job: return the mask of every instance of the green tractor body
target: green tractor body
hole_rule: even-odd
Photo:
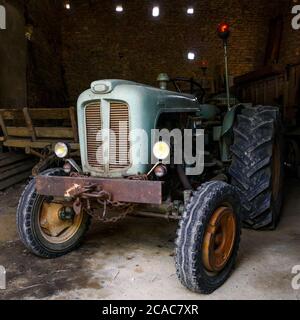
[[[94,176],[105,177],[119,177],[142,174],[146,174],[151,168],[151,155],[152,151],[151,140],[151,131],[154,129],[162,129],[160,121],[164,116],[168,117],[168,115],[179,118],[183,114],[192,117],[198,121],[214,122],[221,113],[215,105],[200,104],[194,95],[178,93],[173,91],[163,90],[153,87],[132,82],[120,80],[104,80],[91,83],[91,88],[80,95],[77,105],[82,166],[84,172],[89,173]],[[135,136],[128,136],[128,162],[121,166],[117,170],[113,164],[110,168],[109,150],[99,150],[103,155],[103,166],[93,166],[93,155],[89,160],[89,152],[88,147],[91,143],[94,148],[101,145],[101,139],[97,136],[98,130],[111,130],[111,124],[120,120],[125,122],[131,132],[136,132],[136,130],[143,130],[147,135],[149,139],[148,144],[148,164],[140,164],[134,165],[136,155],[139,151],[136,145],[130,143],[135,140]],[[223,136],[227,134],[233,126],[235,113],[235,109],[228,111],[223,121],[212,127],[213,137],[214,141],[221,141]],[[222,145],[221,150],[222,154],[220,158],[229,161],[228,147]],[[98,116],[99,122],[96,128],[92,128],[94,124],[93,119],[95,112]],[[87,134],[93,130],[93,134]],[[176,122],[173,129],[176,128]]]

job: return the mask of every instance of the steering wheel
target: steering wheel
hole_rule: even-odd
[[[202,103],[206,93],[205,89],[203,88],[201,84],[194,80],[194,78],[190,78],[178,77],[176,78],[170,79],[170,81],[174,86],[177,92],[181,93],[185,93],[180,87],[180,82],[187,83],[190,85],[189,93],[194,94],[197,99],[200,103]]]

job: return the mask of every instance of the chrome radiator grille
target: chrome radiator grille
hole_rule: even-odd
[[[104,129],[105,119],[102,119],[103,111],[100,102],[93,102],[85,106],[86,129],[87,153],[87,158],[89,166],[103,172],[106,171],[121,171],[130,166],[129,151],[130,147],[129,140],[129,109],[127,104],[123,102],[109,102],[109,121],[105,127],[109,125],[109,129],[115,134],[110,134],[109,145],[109,158],[106,162],[104,159],[103,150],[101,141],[97,140],[97,135],[101,129]],[[103,164],[109,162],[108,167]]]
[[[91,166],[100,170],[104,170],[103,159],[102,145],[101,141],[97,141],[97,135],[102,128],[101,106],[99,102],[94,102],[87,105],[85,110],[86,124],[87,149],[87,157],[90,168]]]
[[[124,103],[120,102],[112,102],[110,105],[110,129],[114,132],[114,136],[110,136],[110,153],[109,170],[120,170],[128,167],[130,163],[128,154],[129,152],[129,114],[128,105]]]

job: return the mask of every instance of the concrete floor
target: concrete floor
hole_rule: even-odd
[[[183,287],[177,280],[174,267],[173,246],[176,224],[160,220],[141,218],[129,218],[114,225],[103,225],[95,223],[88,234],[85,242],[80,249],[64,257],[54,260],[44,260],[31,255],[18,240],[15,228],[15,212],[19,196],[23,186],[19,185],[0,195],[0,264],[6,267],[8,279],[7,290],[0,292],[0,299],[181,299],[300,299],[300,290],[293,290],[291,284],[293,276],[291,272],[293,265],[300,265],[300,182],[295,180],[286,183],[286,198],[282,220],[278,229],[272,232],[259,232],[243,230],[241,248],[236,269],[225,285],[209,297],[192,293]]]

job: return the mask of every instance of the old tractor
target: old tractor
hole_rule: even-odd
[[[17,211],[17,220],[19,235],[26,247],[35,255],[46,258],[59,257],[75,249],[82,241],[92,217],[103,222],[114,222],[130,214],[179,220],[175,256],[177,274],[181,282],[192,291],[208,294],[220,287],[229,276],[234,266],[238,252],[242,224],[255,229],[274,228],[278,222],[281,204],[282,164],[280,125],[280,113],[276,107],[253,106],[240,104],[232,105],[228,94],[225,105],[204,104],[201,86],[193,83],[194,95],[167,90],[168,77],[163,73],[159,78],[160,88],[119,80],[104,80],[93,82],[90,88],[79,96],[77,108],[81,158],[79,162],[70,157],[70,149],[66,141],[61,141],[54,146],[55,155],[64,162],[61,167],[48,169],[31,180],[23,192]],[[180,163],[175,162],[175,150],[179,143],[172,138],[166,141],[160,136],[150,144],[153,129],[183,132],[189,128],[193,154],[197,153],[197,135],[204,130],[203,138],[204,148],[202,153],[203,165],[202,171],[193,175],[188,174],[191,164],[184,161]],[[134,135],[130,134],[141,130],[146,133],[147,143],[136,143]],[[140,162],[134,158],[148,153],[148,161]],[[175,82],[184,80],[175,78]]]

